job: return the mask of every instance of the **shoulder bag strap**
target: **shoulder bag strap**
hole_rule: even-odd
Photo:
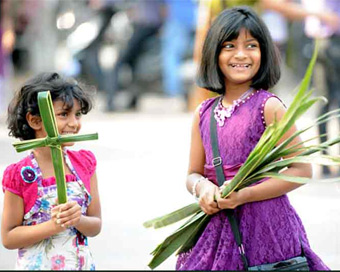
[[[224,172],[222,164],[222,159],[220,155],[218,147],[217,130],[217,123],[214,117],[214,110],[219,102],[219,98],[216,99],[212,107],[210,121],[210,132],[211,144],[213,155],[212,163],[215,169],[216,173],[217,179],[219,186],[223,185],[225,178]],[[234,236],[236,242],[238,247],[245,270],[248,270],[248,263],[247,259],[245,255],[244,247],[242,243],[241,235],[238,226],[237,221],[234,215],[234,210],[230,209],[226,209],[226,214],[230,223]]]
[[[225,180],[224,172],[223,170],[222,163],[222,159],[220,155],[218,147],[217,130],[217,123],[214,117],[214,110],[219,102],[219,98],[216,98],[216,99],[212,107],[210,119],[210,138],[213,155],[212,164],[215,168],[217,179],[219,186],[222,186]]]

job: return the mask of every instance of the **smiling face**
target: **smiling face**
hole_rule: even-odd
[[[72,108],[68,108],[64,102],[60,100],[53,101],[53,106],[55,114],[57,125],[59,135],[65,135],[76,134],[80,131],[81,127],[81,118],[82,116],[81,107],[78,101],[74,98]],[[43,126],[41,130],[36,131],[36,138],[42,138],[48,136]],[[74,145],[73,141],[68,143],[63,143],[63,146],[70,146]]]
[[[225,78],[225,85],[226,89],[238,86],[238,87],[243,86],[247,89],[250,86],[253,78],[259,70],[261,63],[261,52],[259,42],[251,35],[249,31],[244,28],[242,28],[239,33],[238,37],[232,40],[224,42],[222,48],[220,52],[218,61],[220,69],[223,74]]]

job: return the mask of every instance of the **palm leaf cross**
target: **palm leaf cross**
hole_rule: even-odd
[[[59,135],[51,97],[49,90],[44,92],[38,92],[38,104],[43,124],[47,134],[46,138],[40,138],[31,140],[21,141],[13,143],[13,145],[17,152],[22,152],[31,149],[39,147],[50,147],[55,176],[56,180],[58,200],[59,204],[67,202],[66,184],[62,150],[61,146],[63,143],[72,142],[92,140],[98,140],[98,133],[89,134],[69,135]]]

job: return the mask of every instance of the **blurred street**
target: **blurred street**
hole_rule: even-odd
[[[143,99],[144,107],[140,112],[132,112],[105,114],[100,110],[104,101],[103,96],[98,96],[96,109],[87,116],[84,116],[82,132],[99,132],[99,141],[76,143],[74,149],[87,148],[94,152],[98,161],[97,171],[102,208],[103,226],[101,233],[96,237],[88,239],[99,270],[149,270],[147,265],[151,258],[150,252],[168,235],[180,225],[174,225],[160,230],[146,229],[141,225],[145,221],[172,211],[185,205],[192,203],[193,199],[185,188],[185,179],[188,162],[188,158],[192,113],[161,113],[160,108],[166,108],[166,104],[155,96]],[[340,269],[340,216],[340,189],[339,184],[309,184],[289,194],[292,203],[301,217],[314,250],[332,270]],[[7,136],[7,130],[2,119],[0,129],[0,143],[3,155],[0,159],[0,172],[2,173],[6,165],[19,159],[23,154],[16,154],[11,144],[14,140]],[[9,270],[14,268],[16,251],[8,251],[0,245],[0,269]],[[157,268],[168,270],[174,269],[176,260],[173,256]],[[305,126],[313,116],[312,112],[300,121],[299,125]],[[320,175],[317,165],[314,169],[316,178]],[[0,194],[0,206],[2,211],[3,194]]]
[[[102,231],[97,237],[89,238],[89,244],[98,270],[149,270],[150,252],[179,226],[181,222],[160,230],[144,229],[143,222],[168,213],[194,202],[185,185],[189,156],[192,117],[194,108],[209,95],[194,84],[198,58],[194,53],[203,43],[204,34],[203,27],[219,12],[203,1],[191,0],[169,1],[123,0],[0,0],[0,43],[0,115],[0,180],[7,165],[19,161],[25,154],[17,154],[11,143],[17,140],[9,137],[6,122],[6,111],[13,94],[28,78],[42,72],[56,72],[96,88],[95,107],[83,120],[81,133],[99,132],[99,140],[74,144],[74,149],[89,149],[96,155],[98,183],[102,210]],[[340,184],[314,182],[289,193],[290,200],[302,219],[312,248],[332,270],[340,270]],[[303,76],[313,51],[313,35],[307,34],[308,18],[289,20],[275,9],[267,7],[261,14],[282,56],[282,78],[273,91],[289,106],[295,94],[293,90]],[[340,107],[330,94],[340,90],[327,85],[332,70],[326,64],[335,58],[327,56],[330,51],[339,56],[340,39],[330,48],[331,37],[326,35],[320,43],[319,60],[316,66],[312,84],[315,89],[313,95],[330,98],[330,110]],[[16,250],[6,250],[0,242],[0,270],[12,270],[15,266]],[[309,125],[320,112],[320,102],[298,121],[297,126],[302,129]],[[339,134],[340,128],[339,120],[332,120],[327,126],[327,134],[333,136]],[[175,270],[176,257],[172,256],[156,269]],[[318,142],[318,132],[316,128],[301,136],[304,140],[314,137]],[[327,1],[288,1],[283,6],[303,2],[307,11],[307,4]],[[321,167],[315,165],[313,169],[315,181],[322,176]],[[331,155],[339,155],[339,144],[330,150]],[[0,219],[2,215],[4,194],[0,193]],[[339,168],[332,167],[331,171],[334,177]],[[316,5],[312,8],[323,10]],[[337,78],[339,74],[333,71]]]

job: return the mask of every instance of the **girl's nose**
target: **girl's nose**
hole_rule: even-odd
[[[75,117],[77,116],[70,116],[68,124],[70,127],[78,127],[79,123],[79,120]]]
[[[243,49],[239,49],[239,51],[238,49],[235,55],[235,57],[240,58],[245,58],[246,56],[246,55]]]

